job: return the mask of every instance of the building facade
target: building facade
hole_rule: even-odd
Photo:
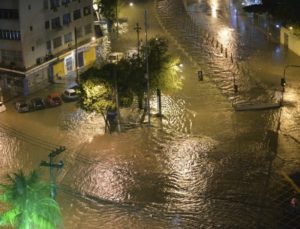
[[[94,20],[92,4],[92,0],[10,0],[8,1],[0,1],[0,83],[2,94],[8,98],[19,95],[27,95],[31,92],[35,91],[44,87],[50,82],[54,82],[62,80],[67,77],[74,77],[76,66],[80,69],[87,67],[95,61],[96,57],[96,51],[94,27]]]
[[[280,29],[280,43],[299,56],[300,56],[300,36],[295,34],[293,27],[291,27],[287,28],[282,26]]]

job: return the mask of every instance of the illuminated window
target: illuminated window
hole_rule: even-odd
[[[0,40],[21,40],[21,36],[20,31],[10,30],[0,30]]]

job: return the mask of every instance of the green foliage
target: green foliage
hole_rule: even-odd
[[[108,83],[106,86],[103,82],[103,80],[98,77],[95,77],[98,75],[91,75],[90,78],[84,81],[81,86],[80,95],[80,106],[85,110],[91,112],[95,112],[100,113],[106,110],[111,107],[115,107],[115,105],[113,101],[112,100],[112,90]],[[93,68],[91,72],[95,74],[98,70]]]
[[[153,92],[158,88],[165,91],[174,91],[182,89],[182,83],[179,72],[180,72],[179,65],[179,58],[170,56],[168,53],[168,41],[164,38],[149,39],[148,50],[149,71],[150,75],[150,88]],[[146,51],[144,46],[143,52]]]
[[[120,105],[125,106],[129,106],[132,104],[134,96],[138,97],[139,101],[142,101],[147,88],[147,82],[145,77],[146,63],[146,52],[148,54],[150,89],[152,93],[158,88],[165,91],[171,92],[182,88],[182,83],[179,72],[179,58],[175,58],[168,54],[168,49],[167,40],[163,38],[157,38],[153,39],[150,39],[148,45],[148,52],[145,46],[141,50],[140,57],[136,56],[120,60],[117,64],[107,63],[99,69],[93,67],[80,76],[83,82],[81,86],[81,97],[80,104],[82,108],[88,111],[94,111],[99,113],[111,108],[115,107],[115,90],[117,85]]]
[[[36,172],[34,170],[27,178],[22,171],[8,176],[9,184],[7,185],[0,185],[0,190],[4,191],[0,196],[0,201],[7,204],[10,208],[10,210],[0,214],[0,226],[5,226],[10,225],[15,227],[18,229],[29,229],[33,228],[54,229],[61,223],[61,213],[57,202],[50,197],[50,185],[43,183],[39,178]]]

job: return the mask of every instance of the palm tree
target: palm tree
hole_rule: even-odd
[[[60,209],[56,201],[50,197],[50,185],[47,184],[41,181],[36,171],[33,171],[26,177],[23,172],[21,171],[8,176],[9,184],[7,185],[0,184],[0,188],[3,192],[0,196],[0,202],[4,203],[8,206],[9,210],[0,214],[0,226],[13,226],[18,229],[54,229],[61,223],[61,214]]]

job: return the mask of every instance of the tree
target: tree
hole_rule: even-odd
[[[47,184],[41,181],[36,171],[32,172],[26,177],[22,171],[8,176],[9,185],[0,184],[0,188],[3,192],[0,196],[0,201],[6,204],[10,210],[0,214],[0,226],[13,226],[19,229],[31,229],[35,228],[50,229],[54,229],[61,223],[61,214],[60,209],[56,201],[50,197],[50,185]]]
[[[142,104],[145,93],[147,89],[147,82],[145,78],[146,60],[146,50],[148,55],[150,78],[150,91],[151,93],[155,92],[157,88],[169,92],[182,89],[182,82],[178,70],[179,58],[168,55],[168,47],[167,40],[163,38],[149,39],[148,47],[144,46],[141,51],[140,56],[134,56],[120,60],[117,64],[110,63],[104,64],[100,69],[92,68],[83,73],[81,77],[82,81],[80,105],[85,110],[100,113],[105,111],[109,108],[115,108],[116,106],[115,100],[116,92],[116,86],[118,89],[118,95],[121,105],[126,106],[132,105],[131,104],[135,95],[138,99],[140,108],[142,108]]]
[[[117,17],[118,17],[120,11],[124,5],[125,4],[124,0],[96,0],[95,3],[98,4],[101,13],[110,23],[111,24],[117,21]]]
[[[150,83],[150,89],[152,92],[159,88],[166,91],[176,91],[182,89],[182,80],[181,80],[178,67],[180,62],[178,57],[171,56],[168,52],[168,41],[164,38],[154,38],[149,40],[148,47],[148,59],[149,63]],[[143,50],[144,54],[146,51],[146,47],[144,47]]]

